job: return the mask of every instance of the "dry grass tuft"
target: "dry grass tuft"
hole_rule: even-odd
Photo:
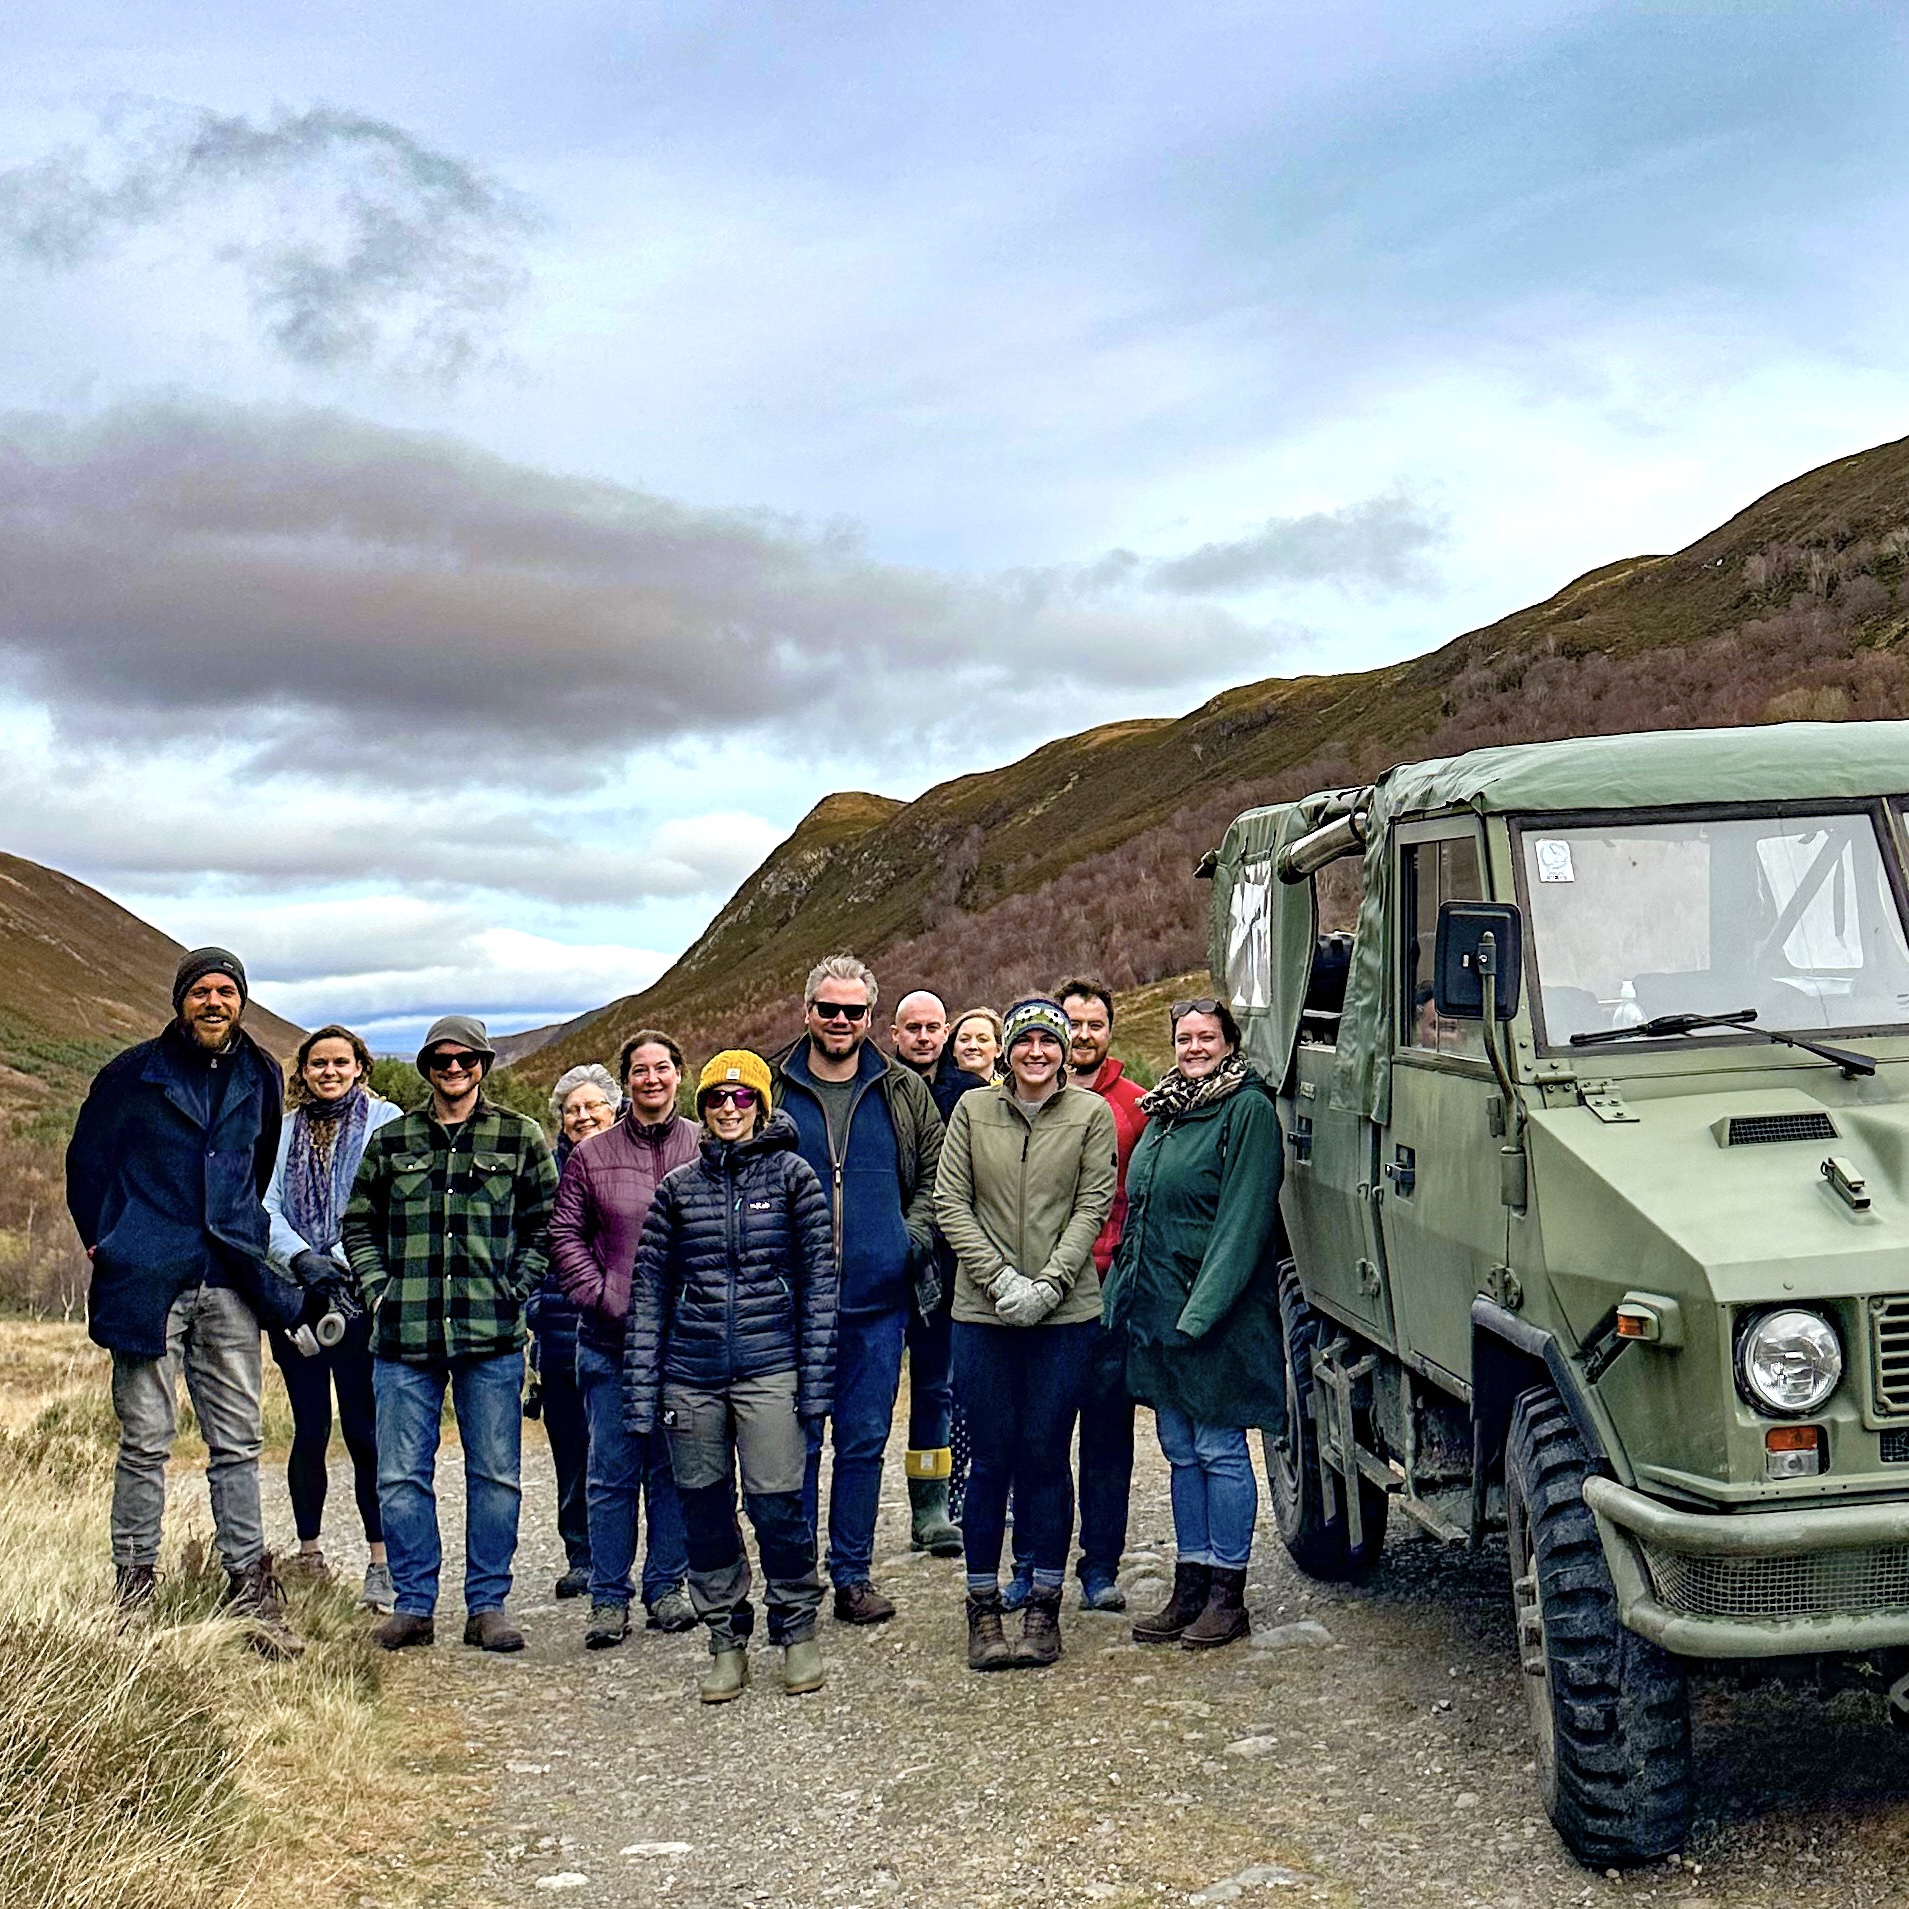
[[[372,1646],[349,1591],[332,1584],[293,1588],[292,1623],[309,1647],[294,1664],[263,1663],[219,1610],[225,1584],[206,1536],[172,1512],[158,1605],[150,1624],[127,1629],[111,1609],[107,1522],[116,1427],[107,1390],[107,1362],[73,1327],[0,1323],[0,1676],[9,1726],[0,1740],[0,1909],[208,1909],[301,1895],[315,1901],[354,1900],[366,1890],[391,1907],[457,1899],[463,1873],[456,1832],[480,1804],[455,1717],[427,1700],[410,1667],[392,1665]]]

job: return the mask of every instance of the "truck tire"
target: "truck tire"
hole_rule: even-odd
[[[1343,1502],[1336,1505],[1333,1517],[1325,1516],[1316,1428],[1311,1409],[1313,1391],[1311,1352],[1329,1341],[1335,1328],[1307,1304],[1294,1264],[1289,1259],[1280,1267],[1278,1291],[1280,1324],[1286,1376],[1287,1413],[1285,1430],[1261,1433],[1276,1526],[1293,1562],[1308,1576],[1327,1581],[1355,1581],[1375,1567],[1383,1545],[1390,1495],[1361,1476],[1358,1484],[1363,1532],[1359,1546],[1349,1544]]]
[[[1591,1469],[1584,1444],[1556,1390],[1546,1384],[1521,1393],[1514,1405],[1506,1452],[1508,1542],[1523,1678],[1538,1742],[1539,1779],[1547,1815],[1578,1860],[1598,1868],[1657,1861],[1681,1847],[1689,1829],[1691,1797],[1690,1704],[1681,1661],[1624,1627],[1600,1539],[1581,1487]]]

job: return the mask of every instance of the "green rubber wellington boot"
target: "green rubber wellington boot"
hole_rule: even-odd
[[[935,1557],[960,1557],[963,1551],[962,1533],[949,1516],[949,1486],[947,1477],[910,1477],[907,1482],[911,1508],[911,1550],[925,1550]]]
[[[805,1694],[821,1689],[825,1681],[825,1672],[819,1642],[812,1636],[785,1646],[783,1668],[783,1691],[789,1695]]]
[[[746,1650],[740,1645],[715,1652],[710,1668],[699,1681],[699,1697],[704,1704],[713,1704],[734,1700],[743,1694],[748,1681]]]

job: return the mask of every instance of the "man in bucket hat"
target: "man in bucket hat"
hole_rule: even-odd
[[[520,1651],[525,1640],[504,1615],[518,1533],[525,1303],[545,1273],[547,1232],[557,1181],[555,1162],[538,1123],[486,1101],[481,1086],[496,1056],[481,1020],[450,1014],[435,1022],[416,1056],[431,1102],[371,1134],[343,1225],[343,1242],[372,1318],[380,1499],[395,1595],[395,1612],[375,1632],[386,1650],[432,1643],[441,1551],[433,1483],[443,1401],[448,1386],[464,1452],[466,1490],[465,1643],[491,1651]]]

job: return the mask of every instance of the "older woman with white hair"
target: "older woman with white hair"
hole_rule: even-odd
[[[575,1368],[580,1313],[558,1282],[553,1268],[532,1296],[527,1311],[537,1385],[532,1398],[539,1400],[557,1479],[559,1528],[568,1566],[553,1588],[558,1599],[581,1597],[590,1590],[591,1560],[587,1504],[588,1424]],[[555,1158],[560,1173],[573,1147],[584,1138],[613,1126],[618,1116],[622,1093],[608,1068],[595,1063],[575,1066],[558,1077],[549,1100],[551,1123],[556,1127]]]

